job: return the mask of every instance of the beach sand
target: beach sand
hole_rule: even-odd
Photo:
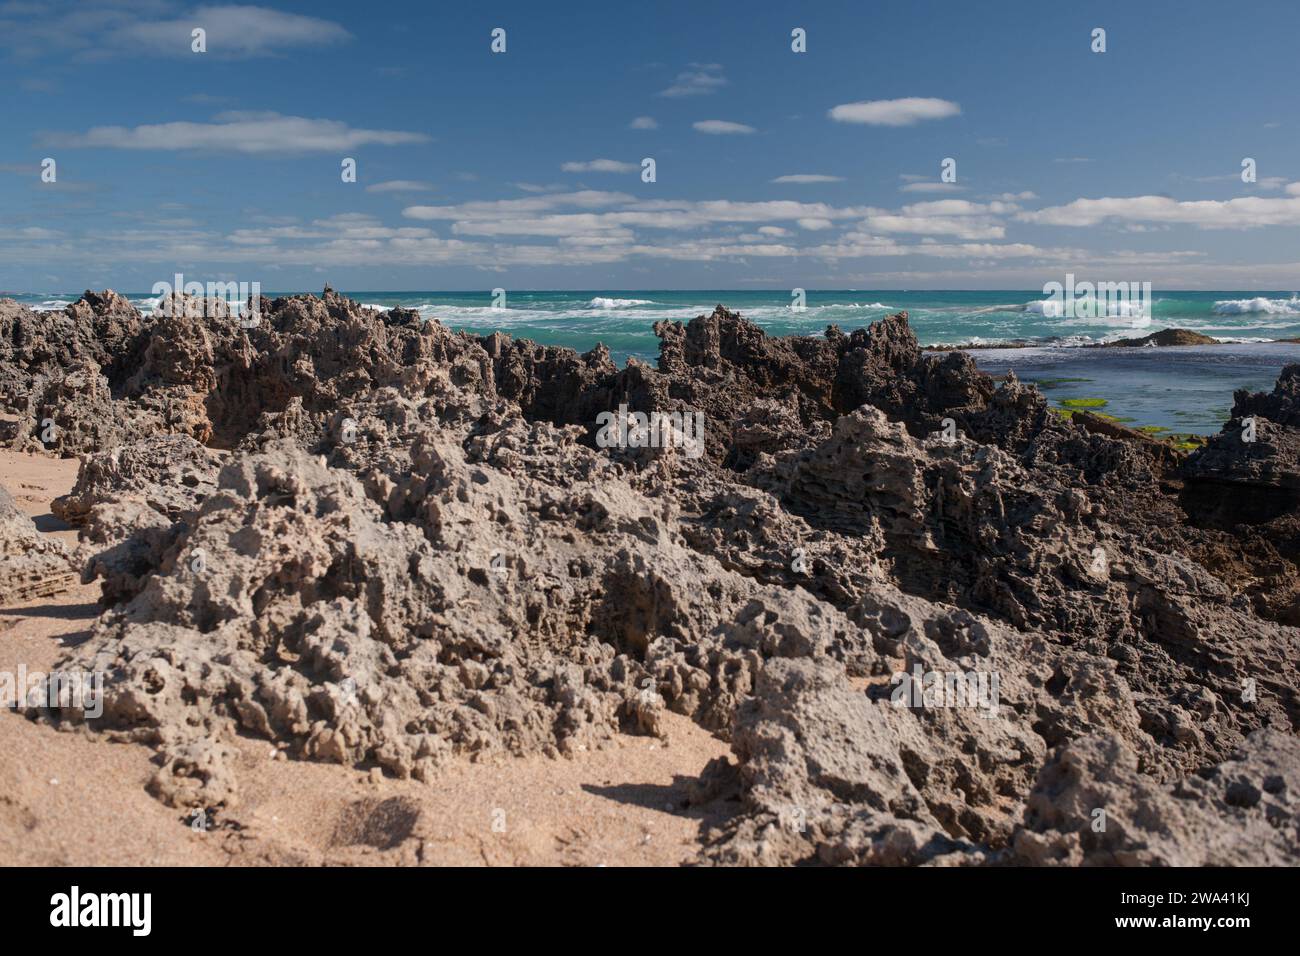
[[[55,729],[6,710],[0,713],[0,855],[9,865],[259,865],[263,864],[428,865],[674,865],[694,856],[703,828],[727,815],[726,805],[682,809],[687,783],[729,747],[684,717],[667,713],[668,742],[620,734],[609,748],[557,759],[540,756],[478,763],[455,761],[431,784],[399,779],[334,764],[274,758],[270,742],[244,737],[235,740],[241,789],[239,804],[213,820],[207,832],[196,831],[182,811],[166,807],[145,791],[156,766],[152,749]],[[0,670],[47,670],[60,655],[61,648],[85,637],[98,615],[98,584],[75,586],[56,596],[0,610]],[[72,488],[79,462],[0,450],[0,479],[42,532],[75,544],[77,533],[50,514],[50,500]]]

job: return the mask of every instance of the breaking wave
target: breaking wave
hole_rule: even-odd
[[[1300,297],[1294,296],[1288,299],[1272,299],[1261,297],[1244,299],[1215,301],[1213,312],[1220,315],[1231,315],[1255,313],[1274,314],[1300,314]]]
[[[654,304],[652,300],[597,297],[590,300],[587,308],[598,309],[611,309],[628,308],[637,306]]]

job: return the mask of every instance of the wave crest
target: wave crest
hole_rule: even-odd
[[[644,305],[650,305],[654,304],[652,300],[594,297],[588,304],[588,308],[597,309],[611,309],[626,308]]]
[[[1230,315],[1256,313],[1273,314],[1300,314],[1300,297],[1293,296],[1288,299],[1269,299],[1265,297],[1257,297],[1245,299],[1216,301],[1213,307],[1214,314]]]

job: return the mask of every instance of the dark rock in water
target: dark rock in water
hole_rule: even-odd
[[[1161,330],[1143,337],[1127,338],[1109,342],[1086,346],[1092,348],[1125,347],[1159,347],[1220,344],[1218,339],[1189,330],[1173,328]]]
[[[1241,390],[1235,393],[1234,418],[1243,418],[1249,416],[1262,416],[1280,425],[1296,428],[1300,428],[1300,363],[1287,365],[1282,371],[1272,393],[1251,393]]]
[[[1296,366],[1270,395],[1240,396],[1226,432],[1183,462],[1164,444],[1087,415],[1063,422],[1034,387],[981,373],[967,354],[922,351],[902,313],[850,333],[831,326],[822,337],[773,337],[723,306],[686,323],[659,323],[660,361],[616,366],[603,346],[582,354],[503,336],[454,333],[411,312],[368,310],[330,290],[266,303],[256,325],[182,308],[146,321],[106,292],[50,317],[0,302],[0,392],[12,445],[38,447],[38,416],[55,417],[63,434],[49,448],[84,456],[76,488],[56,505],[95,551],[83,574],[102,583],[106,612],[64,664],[106,672],[104,716],[90,729],[157,748],[160,768],[149,789],[168,804],[209,808],[238,801],[237,767],[222,739],[235,732],[270,739],[297,758],[379,766],[395,776],[429,778],[456,755],[573,754],[627,732],[661,735],[670,709],[731,740],[736,763],[714,764],[694,789],[697,801],[734,796],[741,811],[705,839],[704,863],[910,864],[1300,862],[1296,841],[1300,644],[1295,504]],[[635,426],[611,445],[600,419],[620,408],[672,423],[703,414],[702,443]],[[1111,820],[1103,840],[1089,826],[1097,807]],[[1253,415],[1257,442],[1242,450],[1238,434]]]

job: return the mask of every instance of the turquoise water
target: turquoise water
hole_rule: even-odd
[[[905,310],[922,345],[1031,341],[1046,344],[1076,345],[1146,334],[1167,327],[1181,327],[1231,341],[1263,341],[1300,337],[1300,295],[1287,291],[1235,292],[1155,292],[1151,318],[1137,319],[1117,315],[1086,318],[1053,315],[1040,291],[934,291],[808,290],[805,311],[792,311],[789,290],[710,290],[698,291],[616,290],[506,292],[506,309],[493,309],[491,291],[456,292],[339,290],[364,304],[413,308],[452,327],[480,332],[499,330],[545,343],[587,350],[600,340],[619,357],[653,358],[659,350],[651,326],[662,319],[686,321],[721,304],[740,312],[772,334],[821,334],[828,324],[837,324],[846,329],[863,326],[894,311]],[[37,308],[60,308],[78,295],[42,293],[15,297]],[[132,302],[147,312],[155,300],[144,294],[131,294]]]
[[[1300,337],[1300,297],[1290,292],[1233,293],[1185,292],[1155,295],[1150,320],[1113,316],[1086,318],[1053,316],[1041,293],[1018,291],[807,291],[804,311],[792,311],[790,291],[605,291],[506,292],[506,310],[492,310],[490,293],[392,293],[357,291],[347,294],[366,304],[412,307],[453,327],[480,331],[497,329],[542,342],[586,350],[600,340],[619,357],[654,358],[659,350],[651,326],[663,319],[686,321],[721,304],[741,313],[773,335],[820,335],[830,323],[849,329],[863,326],[895,311],[908,310],[910,323],[922,345],[990,343],[1026,340],[1047,344],[1076,345],[1146,334],[1167,327],[1188,328],[1217,338],[1238,341],[1261,341]]]
[[[1234,389],[1270,390],[1283,364],[1300,361],[1300,344],[1255,344],[1300,337],[1300,295],[1291,291],[1155,292],[1149,318],[1118,314],[1084,317],[1057,314],[1040,291],[970,291],[808,290],[805,310],[793,312],[789,290],[613,290],[505,292],[505,309],[492,308],[492,292],[341,291],[363,304],[386,308],[404,306],[452,327],[482,334],[496,330],[545,343],[585,351],[602,341],[620,364],[632,355],[653,362],[659,351],[652,324],[662,320],[686,321],[723,303],[775,335],[821,335],[829,324],[849,329],[865,326],[894,311],[905,310],[922,345],[1031,342],[1036,348],[972,353],[980,366],[997,375],[1013,368],[1022,379],[1052,382],[1045,392],[1051,398],[1106,397],[1106,411],[1135,423],[1182,432],[1215,433],[1227,416]],[[1148,334],[1169,327],[1190,329],[1233,344],[1221,346],[1150,350],[1093,350],[1071,347]],[[42,293],[13,296],[37,309],[60,309],[78,294]],[[151,309],[156,299],[133,293],[128,296],[143,312]],[[1060,383],[1063,377],[1084,381]]]

